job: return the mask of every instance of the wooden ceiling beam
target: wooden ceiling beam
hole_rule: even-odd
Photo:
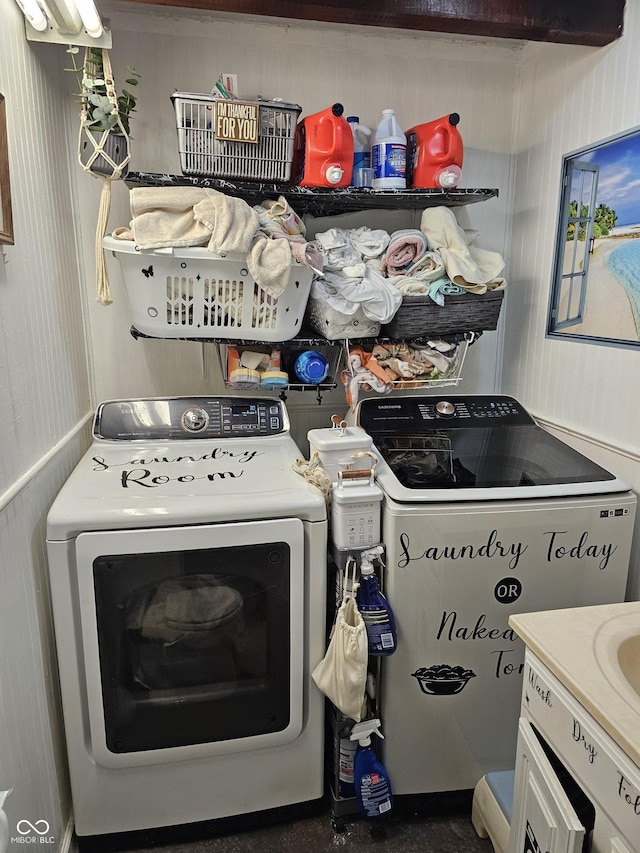
[[[321,3],[316,0],[159,0],[132,0],[138,3],[276,17],[287,19],[381,27],[464,35],[596,46],[609,44],[622,36],[625,0],[504,0],[327,0]]]

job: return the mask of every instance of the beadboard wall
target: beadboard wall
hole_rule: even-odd
[[[34,51],[25,41],[23,16],[13,0],[0,0],[0,89],[6,100],[9,160],[15,245],[0,245],[0,436],[0,758],[0,790],[13,789],[4,804],[13,838],[18,820],[47,821],[57,850],[68,845],[70,805],[50,609],[45,540],[45,523],[49,505],[89,442],[88,419],[92,410],[83,307],[86,292],[80,287],[79,258],[74,222],[73,176],[67,143],[68,103],[60,49],[48,46]]]
[[[509,295],[504,322],[505,336],[502,390],[518,398],[550,427],[559,427],[559,437],[622,477],[640,493],[640,410],[638,387],[640,376],[640,350],[545,337],[559,199],[562,156],[640,125],[640,93],[637,45],[640,34],[640,4],[626,3],[624,35],[620,41],[604,49],[575,48],[568,50],[545,44],[527,43],[522,56],[522,90],[518,98],[518,117],[515,143],[516,173],[512,232],[509,251],[510,276]],[[628,598],[640,599],[640,524],[636,521],[636,536]]]

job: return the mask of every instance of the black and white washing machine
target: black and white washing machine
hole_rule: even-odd
[[[398,625],[398,651],[381,661],[381,705],[384,735],[383,756],[396,795],[472,789],[486,772],[513,769],[522,682],[524,646],[506,621],[514,613],[620,601],[624,600],[637,499],[628,485],[539,427],[519,402],[509,396],[454,395],[445,398],[422,396],[368,398],[360,402],[353,420],[373,438],[373,451],[378,455],[377,482],[383,491],[382,536],[386,551],[384,586]]]
[[[93,443],[58,495],[47,517],[47,547],[75,823],[79,837],[193,823],[320,800],[323,794],[324,698],[309,676],[325,649],[327,519],[323,495],[291,469],[301,454],[290,435],[286,408],[280,400],[225,397],[187,397],[167,399],[111,401],[101,404],[95,418]]]

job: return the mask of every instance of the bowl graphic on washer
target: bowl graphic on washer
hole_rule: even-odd
[[[417,679],[423,693],[433,695],[453,695],[461,692],[471,678],[477,676],[472,670],[457,666],[452,666],[445,664],[438,664],[428,667],[420,667],[411,675]]]

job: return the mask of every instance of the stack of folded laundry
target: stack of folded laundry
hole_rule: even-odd
[[[446,207],[440,206],[426,209],[422,213],[420,229],[399,230],[391,234],[389,243],[382,259],[382,267],[389,279],[404,296],[426,295],[439,305],[445,305],[445,295],[481,294],[505,286],[505,281],[500,275],[505,265],[503,258],[496,252],[480,249],[474,245],[478,232],[465,230],[458,223],[452,210]]]

